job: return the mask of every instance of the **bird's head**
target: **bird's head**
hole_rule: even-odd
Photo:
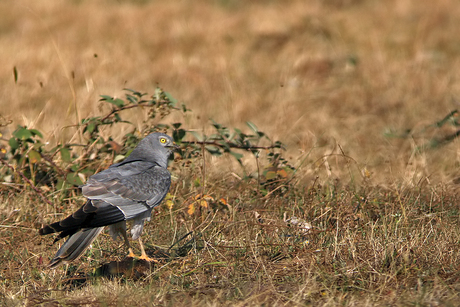
[[[169,135],[162,133],[157,132],[148,135],[143,139],[133,151],[129,157],[131,160],[138,159],[149,161],[157,163],[163,167],[167,168],[167,162],[170,155],[180,147],[175,144],[173,140]]]
[[[156,147],[165,149],[168,153],[168,155],[172,154],[175,151],[179,149],[179,146],[175,144],[172,138],[168,135],[161,133],[153,133],[152,135],[151,133],[152,138],[151,142],[158,143],[154,145]]]

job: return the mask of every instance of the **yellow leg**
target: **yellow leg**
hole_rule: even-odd
[[[136,258],[135,254],[134,254],[129,242],[129,240],[125,231],[123,231],[122,234],[124,238],[125,244],[128,248],[128,253],[127,257]]]
[[[128,249],[128,253],[127,257],[134,258],[136,258],[136,256],[133,252],[132,248],[130,246]]]
[[[145,260],[149,262],[155,261],[156,263],[156,260],[152,258],[150,258],[146,253],[141,239],[139,236],[139,241],[141,252],[141,256],[137,259],[141,260]]]

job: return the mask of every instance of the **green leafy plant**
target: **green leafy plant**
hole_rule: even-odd
[[[152,95],[127,88],[124,98],[118,98],[105,95],[101,96],[100,102],[111,107],[110,111],[104,115],[84,118],[74,127],[80,130],[82,143],[71,143],[59,144],[49,149],[42,141],[43,135],[40,131],[19,125],[8,141],[9,153],[2,162],[7,169],[2,176],[14,176],[14,180],[28,180],[34,189],[38,190],[35,185],[54,185],[59,189],[82,185],[86,178],[103,168],[126,157],[144,136],[155,131],[162,131],[172,135],[175,142],[181,146],[180,155],[182,159],[192,159],[200,155],[205,151],[213,156],[232,155],[244,169],[243,159],[245,151],[251,153],[258,162],[261,151],[266,151],[269,164],[257,178],[263,186],[264,193],[274,188],[278,182],[285,180],[291,175],[293,169],[282,156],[283,145],[280,141],[274,142],[263,132],[258,130],[255,124],[247,122],[250,133],[245,133],[237,128],[231,129],[211,119],[210,124],[213,132],[208,135],[199,133],[194,130],[185,128],[182,122],[167,124],[167,117],[173,114],[183,115],[191,111],[186,107],[160,88],[156,88]],[[122,144],[116,143],[110,136],[105,137],[103,131],[119,124],[132,125],[132,129],[124,135]],[[123,119],[125,110],[136,108],[147,115],[139,130],[130,121]],[[263,141],[270,145],[260,145]],[[259,177],[264,177],[261,182]]]

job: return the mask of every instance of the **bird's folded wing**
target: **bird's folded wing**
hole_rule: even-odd
[[[168,192],[171,180],[169,172],[165,169],[153,163],[142,161],[133,161],[128,163],[118,164],[113,165],[108,169],[90,177],[86,185],[82,186],[83,195],[89,199],[94,200],[101,200],[118,208],[124,213],[126,219],[130,219],[152,208],[160,203]],[[97,202],[92,203],[97,206]]]

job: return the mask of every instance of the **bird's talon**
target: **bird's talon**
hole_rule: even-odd
[[[144,260],[148,262],[157,262],[157,260],[153,258],[151,258],[146,255],[142,255],[137,259],[140,260]]]
[[[131,248],[129,248],[127,257],[130,258],[137,258],[135,254],[134,253]]]

